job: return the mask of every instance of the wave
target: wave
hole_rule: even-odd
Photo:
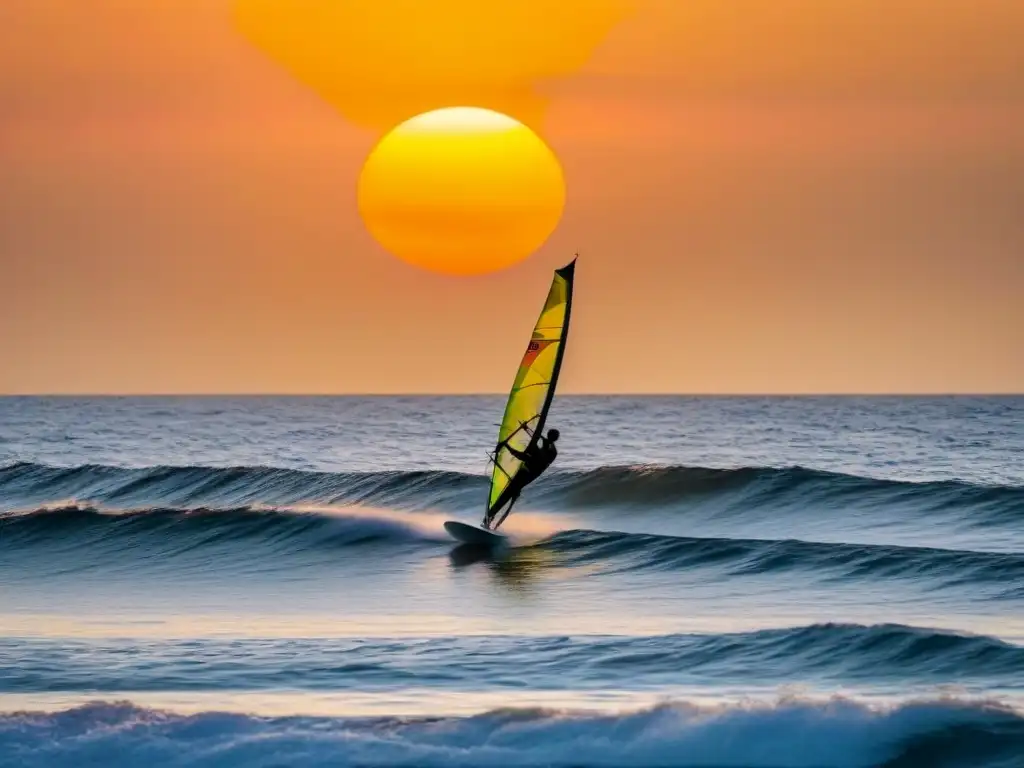
[[[102,573],[120,571],[141,574],[140,568],[209,575],[210,570],[246,574],[254,568],[267,573],[301,564],[338,566],[338,550],[356,550],[384,546],[390,549],[422,546],[445,539],[440,521],[369,508],[301,509],[266,509],[251,507],[228,509],[150,509],[114,511],[71,505],[0,517],[0,551],[7,554],[0,562],[0,570],[13,580],[82,573],[87,570]]]
[[[1024,716],[1000,704],[952,699],[910,702],[884,707],[844,698],[821,701],[793,698],[770,703],[706,705],[681,700],[642,710],[606,713],[540,709],[503,709],[473,716],[416,718],[268,717],[212,712],[187,715],[121,703],[97,703],[59,712],[28,712],[0,715],[0,753],[15,757],[22,768],[92,765],[124,766],[145,764],[154,768],[187,764],[196,768],[244,766],[483,766],[568,768],[572,766],[744,768],[904,768],[927,765],[943,768],[1012,766],[1024,752]]]
[[[83,465],[66,468],[23,462],[0,468],[0,503],[36,505],[71,499],[88,504],[183,507],[222,506],[365,503],[402,507],[450,505],[469,489],[480,490],[487,482],[481,477],[445,471],[402,471],[330,473],[267,467],[247,467],[165,466],[129,468],[100,465]]]
[[[732,501],[741,510],[775,508],[790,506],[805,509],[854,504],[893,506],[923,514],[970,510],[977,523],[1015,522],[1024,516],[1024,487],[973,484],[955,480],[918,482],[873,478],[798,467],[743,467],[727,469],[678,466],[626,467],[601,467],[591,471],[553,475],[548,486],[563,502],[581,506],[626,505],[634,507],[662,507],[681,500],[718,499]]]
[[[130,468],[96,465],[60,467],[24,462],[0,467],[0,508],[29,507],[69,499],[88,504],[164,506],[175,507],[363,503],[408,509],[476,509],[488,483],[484,476],[437,470],[330,473],[267,467],[165,466]],[[985,526],[1019,522],[1024,512],[1024,487],[979,485],[956,481],[911,482],[870,478],[796,467],[784,468],[756,467],[727,469],[675,466],[621,466],[582,471],[553,471],[539,480],[531,491],[532,496],[561,507],[579,508],[604,507],[660,508],[715,499],[742,510],[785,507],[804,510],[827,505],[894,506],[924,514],[970,511],[969,523]]]
[[[329,555],[341,549],[352,551],[372,545],[394,548],[454,544],[442,529],[443,516],[362,507],[181,509],[161,508],[115,511],[73,505],[0,516],[0,552],[7,552],[3,569],[27,577],[85,567],[103,570],[139,565],[172,567],[184,557],[193,565],[215,564],[220,570],[270,557],[283,567],[282,558],[342,567],[347,561]],[[588,567],[588,572],[611,574],[638,571],[659,571],[709,578],[799,575],[819,582],[908,579],[934,588],[964,587],[974,589],[978,598],[1019,599],[1024,581],[1024,554],[890,545],[816,542],[786,539],[701,538],[586,530],[564,530],[501,555],[514,564],[538,549],[555,555],[542,561],[545,568]]]
[[[582,690],[615,688],[619,683],[633,689],[664,689],[675,686],[714,686],[740,679],[768,687],[797,680],[807,684],[869,684],[873,686],[939,685],[954,679],[962,689],[1004,688],[1024,689],[1024,648],[991,637],[900,625],[819,624],[806,626],[722,634],[676,634],[652,636],[481,636],[412,638],[240,639],[0,639],[0,689],[7,693],[201,691],[271,691],[286,681],[290,691],[355,691],[391,689],[426,684],[446,690],[544,690],[556,679]],[[195,661],[202,660],[202,675],[196,675]]]
[[[680,572],[712,568],[728,576],[773,575],[796,572],[827,580],[864,579],[927,579],[934,585],[940,581],[943,586],[992,585],[1005,589],[1004,596],[1019,596],[1024,574],[1024,554],[871,544],[833,543],[792,540],[679,537],[647,534],[574,530],[559,533],[544,542],[544,546],[560,553],[563,562],[578,564],[595,564],[609,572],[657,570]]]

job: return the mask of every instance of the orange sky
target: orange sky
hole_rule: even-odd
[[[696,392],[729,393],[1024,391],[1024,7],[1016,0],[686,0],[638,0],[630,11],[578,31],[592,51],[533,67],[517,91],[504,90],[560,156],[569,188],[565,219],[550,241],[531,259],[505,272],[468,279],[422,273],[385,253],[368,236],[356,212],[355,185],[363,161],[383,128],[379,82],[358,111],[241,34],[228,0],[4,0],[0,22],[0,392],[505,392],[556,267],[580,250],[573,334],[562,375],[565,392]],[[552,2],[520,0],[526,26],[552,16]],[[423,46],[423,23],[396,28],[394,42],[416,31]],[[537,61],[537,42],[531,37],[523,62]]]

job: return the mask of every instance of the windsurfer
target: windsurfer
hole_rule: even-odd
[[[557,449],[555,445],[559,438],[559,430],[553,428],[548,430],[547,435],[541,436],[524,451],[517,450],[506,442],[498,446],[504,448],[523,463],[522,468],[513,477],[488,516],[492,521],[496,516],[497,511],[507,506],[509,511],[518,499],[523,489],[539,477],[554,461],[557,456]]]

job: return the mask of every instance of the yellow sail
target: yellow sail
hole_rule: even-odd
[[[506,442],[519,451],[524,451],[534,443],[541,434],[554,396],[568,332],[571,309],[575,260],[556,271],[546,300],[515,378],[500,426],[486,514],[484,520],[485,526],[496,528],[508,513],[507,502],[503,495],[512,479],[522,468],[522,462],[504,447]]]

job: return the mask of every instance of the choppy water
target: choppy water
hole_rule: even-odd
[[[0,408],[0,766],[612,765],[619,766],[1024,766],[1024,398],[559,398],[551,421],[564,433],[556,468],[530,488],[505,527],[516,547],[491,560],[456,547],[441,528],[445,518],[478,522],[486,494],[485,459],[503,402],[495,397],[381,398],[4,398]]]

